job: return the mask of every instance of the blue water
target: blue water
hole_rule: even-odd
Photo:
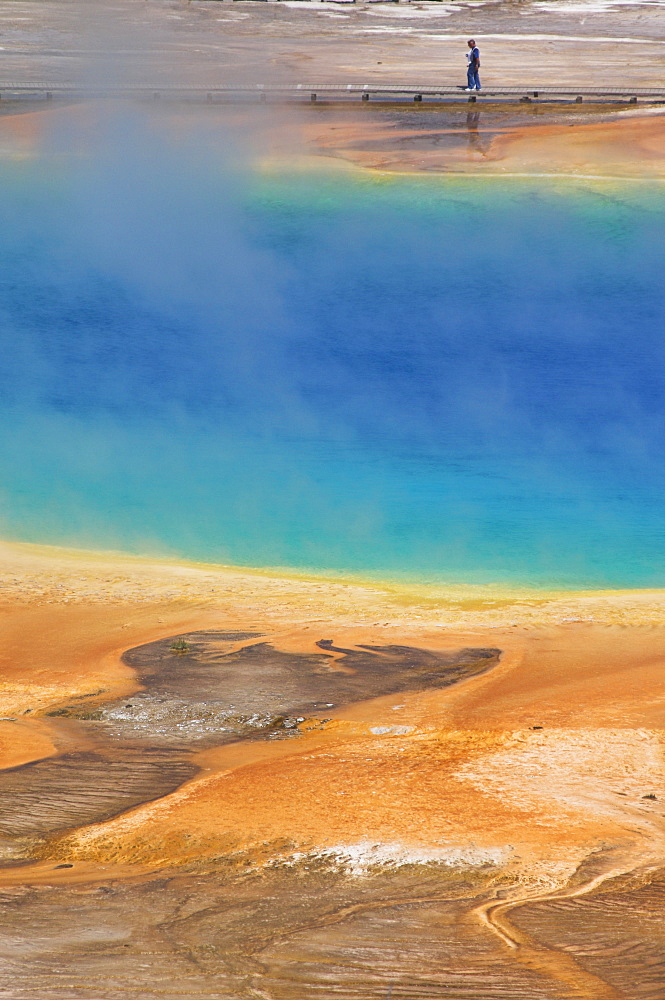
[[[665,191],[656,185],[446,178],[258,177],[228,164],[204,142],[196,153],[155,133],[131,144],[110,142],[94,155],[1,164],[0,241],[0,533],[3,537],[261,566],[281,566],[438,580],[616,587],[665,585],[664,476]]]

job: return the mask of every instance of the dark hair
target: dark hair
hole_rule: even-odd
[[[475,39],[469,39],[468,41],[468,45],[475,46],[476,42],[475,43]]]

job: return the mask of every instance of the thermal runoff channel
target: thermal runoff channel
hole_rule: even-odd
[[[2,350],[1,524],[4,538],[177,555],[200,560],[472,581],[517,581],[575,586],[664,586],[665,537],[662,525],[663,456],[664,192],[656,185],[595,181],[433,177],[420,179],[362,174],[256,174],[224,137],[182,135],[134,112],[107,117],[91,153],[64,157],[56,148],[27,163],[3,162],[0,213]]]

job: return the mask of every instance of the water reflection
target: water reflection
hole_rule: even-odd
[[[468,110],[466,117],[466,125],[470,149],[484,157],[486,156],[488,151],[491,139],[479,132],[479,128],[481,113],[479,110]]]

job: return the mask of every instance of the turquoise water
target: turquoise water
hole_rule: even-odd
[[[107,143],[93,156],[1,165],[3,197],[0,207],[0,310],[3,348],[0,363],[0,533],[3,537],[261,566],[280,566],[437,580],[579,586],[665,586],[664,471],[665,191],[656,185],[447,178],[259,177],[225,164],[218,151],[202,143],[196,154],[156,133],[133,143]]]

